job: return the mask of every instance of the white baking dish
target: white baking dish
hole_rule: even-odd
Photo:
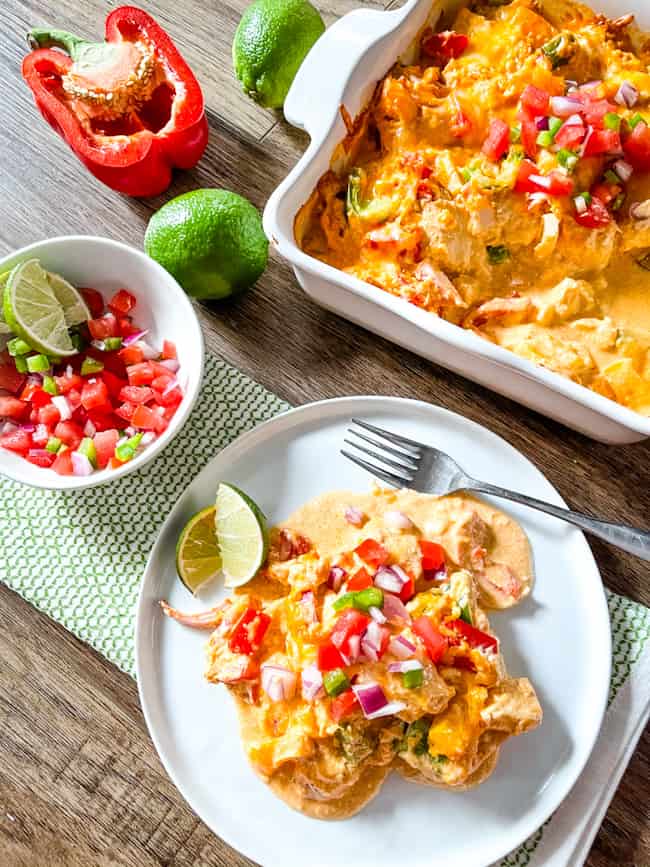
[[[340,109],[343,105],[353,118],[366,106],[377,82],[385,75],[397,58],[407,52],[428,18],[434,24],[444,11],[446,17],[452,16],[463,0],[441,0],[432,7],[431,0],[410,0],[402,8],[386,12],[368,9],[354,10],[331,26],[312,49],[299,71],[285,103],[285,116],[290,123],[305,130],[312,138],[309,147],[291,173],[273,193],[264,212],[264,227],[272,243],[293,267],[300,285],[317,303],[441,365],[459,373],[602,442],[625,443],[638,441],[650,436],[650,419],[645,417],[437,317],[302,252],[294,241],[293,220],[301,205],[309,198],[320,177],[329,167],[333,151],[347,133]],[[650,29],[650,3],[642,0],[594,0],[594,8],[613,17],[632,11],[636,12],[639,26]]]

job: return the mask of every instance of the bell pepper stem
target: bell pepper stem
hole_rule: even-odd
[[[27,41],[31,49],[44,48],[61,48],[74,59],[79,46],[87,44],[87,41],[66,31],[56,29],[34,28],[27,35]]]

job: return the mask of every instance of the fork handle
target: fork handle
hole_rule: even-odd
[[[600,520],[585,514],[553,505],[545,502],[501,487],[471,479],[467,489],[516,502],[546,513],[575,525],[585,531],[646,561],[650,561],[650,532],[627,525]]]

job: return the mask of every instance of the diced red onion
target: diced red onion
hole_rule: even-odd
[[[617,104],[631,108],[637,103],[639,96],[639,92],[635,86],[628,81],[621,82],[621,84],[614,98],[614,100]]]
[[[638,220],[646,219],[650,218],[650,200],[646,200],[642,202],[634,202],[629,209],[629,214],[633,219]]]
[[[9,421],[5,421],[0,428],[0,434],[4,435],[5,434],[12,433],[18,429],[17,425]]]
[[[577,126],[584,127],[584,121],[580,114],[576,113],[569,116],[566,120],[563,126],[570,126],[568,127]]]
[[[397,622],[402,621],[407,623],[411,623],[411,617],[404,604],[399,597],[389,593],[385,593],[382,612],[389,622]]]
[[[347,660],[346,664],[354,664],[360,657],[363,645],[363,641],[360,635],[354,635],[349,638],[347,643],[349,652],[348,656],[346,657],[342,654],[343,658]]]
[[[130,335],[123,338],[122,342],[124,346],[128,346],[140,340],[148,334],[148,330],[143,330]]]
[[[89,459],[86,455],[73,451],[71,455],[73,474],[76,476],[90,476],[93,472],[93,467]]]
[[[544,131],[549,129],[549,118],[546,116],[537,117],[535,121],[537,129],[540,131]]]
[[[278,701],[291,699],[295,692],[297,681],[297,677],[295,673],[281,666],[270,664],[264,664],[261,668],[261,683],[263,689],[272,701]]]
[[[367,682],[353,685],[352,688],[360,704],[365,717],[369,719],[369,714],[373,714],[387,706],[388,702],[380,685],[375,682]]]
[[[41,458],[47,458],[49,459],[53,457],[52,453],[48,452],[45,448],[37,448],[35,449],[29,449],[28,453],[30,457]]]
[[[35,430],[35,425],[32,423],[27,423],[23,424],[20,424],[20,429],[28,433],[33,433]]]
[[[310,590],[305,592],[300,598],[299,603],[305,622],[309,624],[317,622],[318,617],[316,609],[314,593]]]
[[[367,720],[371,720],[391,715],[398,714],[406,708],[405,702],[395,701],[386,705],[382,708],[372,713],[366,715]]]
[[[140,446],[143,447],[147,446],[154,442],[157,437],[156,433],[152,431],[146,431],[143,435],[140,441]]]
[[[91,346],[96,349],[100,351],[105,351],[105,346],[104,341],[96,339],[91,340]]]
[[[366,657],[372,661],[378,661],[381,649],[382,642],[385,640],[386,630],[375,621],[373,620],[368,625],[361,639],[361,649]]]
[[[592,80],[592,81],[582,84],[579,88],[580,91],[588,91],[593,90],[602,85],[602,80]]]
[[[398,530],[405,530],[413,527],[413,523],[409,517],[403,512],[396,510],[389,510],[384,513],[384,522],[387,527]]]
[[[531,174],[528,178],[531,182],[544,189],[550,189],[552,184],[552,180],[550,177],[536,174]]]
[[[397,566],[391,567],[381,566],[374,576],[374,585],[389,592],[399,593],[403,587],[409,580],[403,571]]]
[[[391,637],[388,647],[389,652],[403,660],[412,656],[416,651],[416,646],[403,635],[399,635]]]
[[[346,521],[351,525],[361,527],[365,522],[366,516],[359,508],[352,506],[347,506],[344,515]]]
[[[180,362],[176,359],[164,359],[159,362],[159,364],[174,373],[178,371],[180,367]]]
[[[52,404],[58,409],[60,416],[62,422],[70,419],[72,415],[72,408],[69,401],[65,395],[59,395],[52,397]]]
[[[315,664],[311,664],[303,669],[301,676],[302,686],[302,697],[307,701],[314,701],[324,695],[323,680],[321,673]]]
[[[410,659],[406,660],[403,660],[399,662],[388,664],[388,671],[392,673],[405,673],[411,671],[423,669],[422,663],[416,659]]]
[[[134,436],[137,432],[135,428],[132,426],[127,426],[124,430],[128,437]]]
[[[93,437],[96,433],[96,428],[93,422],[89,419],[87,419],[84,426],[83,432],[85,437]]]
[[[441,581],[445,580],[447,576],[447,572],[446,565],[444,565],[438,569],[434,570],[423,570],[423,579],[428,582],[435,581]]]
[[[136,340],[132,345],[138,348],[142,351],[144,359],[147,360],[154,360],[158,358],[160,354],[158,350],[154,349],[151,345],[144,340]]]
[[[548,194],[540,192],[536,192],[528,194],[528,210],[532,210],[536,207],[548,201]]]
[[[348,573],[341,566],[332,566],[329,571],[327,583],[329,588],[337,592],[339,591]]]
[[[575,113],[580,111],[582,104],[579,99],[574,97],[560,96],[552,96],[550,102],[551,108],[553,115],[562,118],[567,118]]]
[[[38,386],[42,385],[43,379],[41,373],[32,373],[28,375],[26,384],[30,386]]]
[[[73,370],[72,365],[68,364],[65,371],[65,376],[70,379],[73,375]]]
[[[379,608],[375,606],[369,606],[368,612],[374,621],[380,624],[383,624],[387,622],[387,618]]]
[[[47,426],[43,424],[37,424],[33,436],[33,442],[38,445],[47,443],[50,437],[50,435]]]
[[[630,164],[623,160],[617,160],[612,167],[623,183],[627,183],[632,175],[634,170]]]
[[[583,214],[587,211],[588,207],[585,197],[581,195],[574,198],[574,203],[576,210],[578,214]]]
[[[567,79],[565,79],[565,84],[569,90],[574,88],[577,89],[579,83],[575,80]]]

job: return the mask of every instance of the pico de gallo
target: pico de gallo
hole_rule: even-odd
[[[88,476],[98,471],[118,468],[130,462],[165,431],[183,399],[183,387],[179,379],[180,367],[174,342],[165,340],[160,350],[150,344],[147,331],[137,324],[137,297],[128,289],[120,289],[107,300],[94,288],[81,288],[80,292],[92,317],[70,331],[70,336],[77,352],[63,359],[50,357],[34,350],[20,337],[11,337],[0,354],[0,446],[34,465],[64,476]]]

